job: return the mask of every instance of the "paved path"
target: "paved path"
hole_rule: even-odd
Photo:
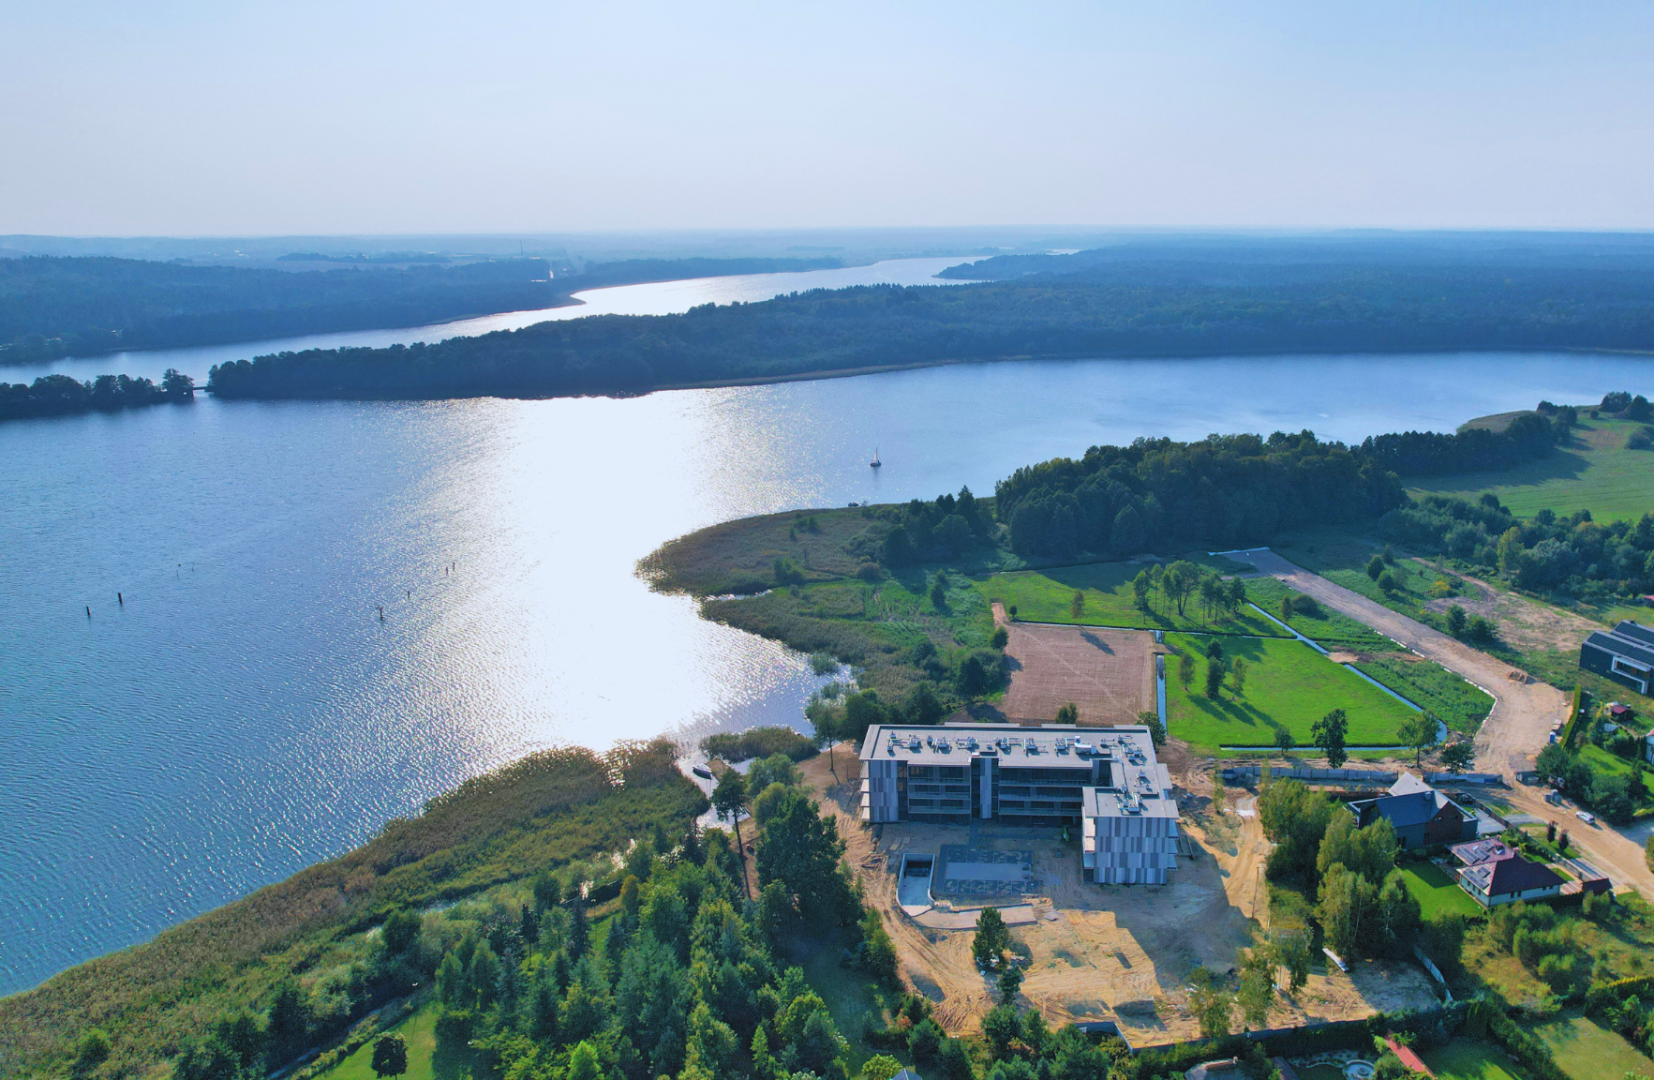
[[[1449,636],[1300,567],[1266,549],[1224,553],[1237,561],[1249,561],[1260,570],[1333,609],[1349,616],[1483,688],[1495,697],[1495,706],[1475,740],[1479,771],[1498,772],[1513,780],[1515,773],[1531,769],[1534,756],[1547,742],[1554,725],[1565,716],[1569,699],[1559,690],[1539,681],[1528,681],[1524,673]]]
[[[1568,698],[1562,691],[1538,681],[1520,681],[1510,677],[1513,673],[1525,679],[1525,673],[1393,610],[1300,567],[1266,549],[1224,553],[1234,560],[1251,562],[1254,566],[1323,604],[1357,620],[1493,693],[1496,704],[1475,740],[1478,770],[1504,774],[1509,788],[1506,798],[1515,809],[1566,826],[1587,860],[1620,882],[1632,885],[1646,896],[1654,896],[1654,878],[1645,862],[1643,846],[1654,829],[1654,822],[1643,822],[1621,831],[1604,825],[1588,826],[1574,816],[1575,807],[1546,805],[1542,790],[1515,782],[1515,773],[1530,769],[1535,755],[1548,742],[1550,730],[1567,714]]]

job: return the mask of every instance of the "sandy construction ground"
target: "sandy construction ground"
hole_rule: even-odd
[[[1429,601],[1425,606],[1428,610],[1441,612],[1454,605],[1460,606],[1470,615],[1485,616],[1497,625],[1501,639],[1522,650],[1547,649],[1575,650],[1586,637],[1603,626],[1581,616],[1546,605],[1508,591],[1499,590],[1475,578],[1449,572],[1449,576],[1457,579],[1463,595]],[[1423,565],[1430,565],[1421,560],[1413,560]]]
[[[936,1019],[952,1033],[972,1032],[997,1000],[996,989],[971,960],[972,930],[927,927],[900,912],[894,878],[904,852],[938,852],[944,843],[1031,851],[1038,892],[1025,898],[1035,912],[1032,924],[1011,928],[1015,950],[1027,959],[1021,1004],[1038,1008],[1053,1027],[1079,1020],[1115,1020],[1135,1044],[1162,1043],[1197,1037],[1199,1024],[1186,1008],[1185,979],[1200,964],[1222,973],[1235,966],[1268,912],[1260,862],[1268,848],[1254,819],[1228,814],[1212,842],[1198,826],[1187,831],[1201,849],[1197,858],[1181,860],[1172,885],[1159,888],[1096,887],[1082,882],[1077,843],[1063,843],[1060,830],[1026,829],[983,823],[974,828],[902,824],[867,828],[859,822],[856,767],[846,746],[837,756],[839,783],[829,773],[825,755],[803,763],[807,781],[836,818],[851,864],[897,945],[904,981],[936,1002]],[[1360,1017],[1381,1009],[1427,1005],[1435,1000],[1423,971],[1406,964],[1358,964],[1350,974],[1314,975],[1296,1001],[1278,999],[1271,1025]],[[1196,799],[1191,807],[1209,807],[1209,799]]]
[[[1009,719],[1020,722],[1050,723],[1064,703],[1073,702],[1078,708],[1080,724],[1102,726],[1137,722],[1138,713],[1156,708],[1154,656],[1156,649],[1152,632],[1044,624],[1008,623],[1009,642],[1005,651],[1011,662],[1010,682],[998,708]]]

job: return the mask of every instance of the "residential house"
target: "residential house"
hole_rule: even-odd
[[[1412,773],[1403,773],[1385,795],[1376,798],[1352,801],[1346,805],[1356,818],[1358,826],[1365,827],[1381,819],[1389,821],[1402,848],[1413,848],[1456,843],[1475,839],[1477,835],[1476,816]]]
[[[1608,677],[1648,696],[1654,689],[1654,629],[1626,619],[1618,623],[1612,631],[1596,631],[1582,643],[1579,661],[1580,668]]]
[[[1517,854],[1507,858],[1495,859],[1462,868],[1459,872],[1459,884],[1480,904],[1488,908],[1522,900],[1534,900],[1560,896],[1565,879],[1544,865],[1530,861]]]

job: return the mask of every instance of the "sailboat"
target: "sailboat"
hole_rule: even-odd
[[[878,449],[876,446],[874,458],[870,463],[871,468],[877,469],[882,467],[882,463],[879,457]]]

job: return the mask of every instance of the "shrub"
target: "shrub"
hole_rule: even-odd
[[[1298,594],[1292,598],[1291,602],[1294,611],[1301,615],[1314,618],[1320,617],[1322,610],[1318,602],[1312,597],[1302,594]]]
[[[780,752],[795,762],[814,756],[818,751],[812,741],[789,727],[779,726],[763,726],[736,733],[721,733],[709,736],[702,740],[701,747],[706,754],[730,762],[738,762],[760,757],[769,757]]]

